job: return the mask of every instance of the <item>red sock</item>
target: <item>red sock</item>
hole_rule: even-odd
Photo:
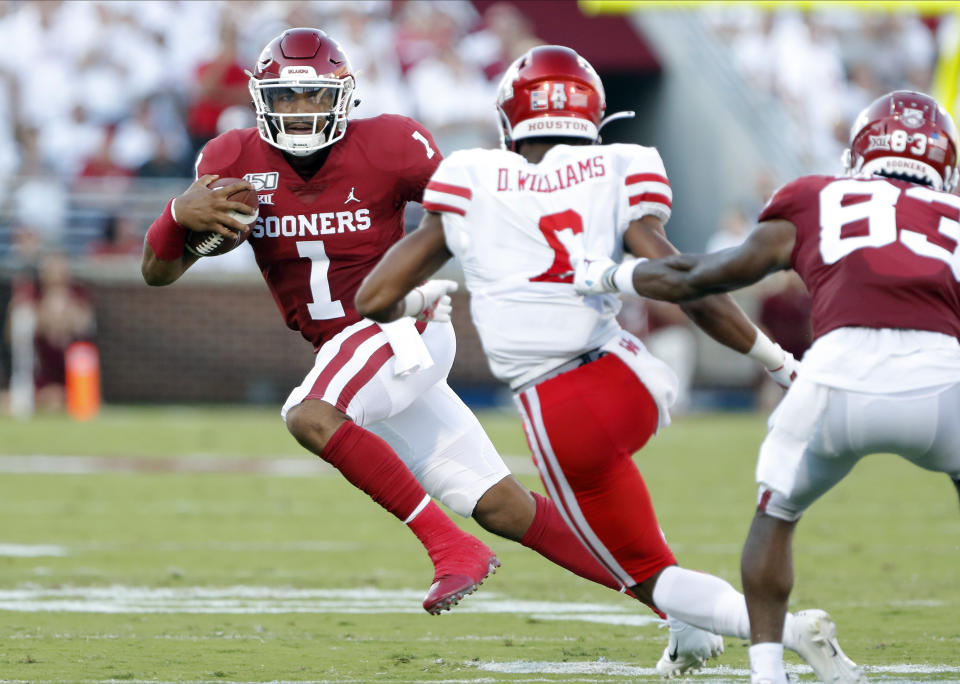
[[[427,494],[406,466],[387,443],[379,437],[349,421],[345,421],[327,443],[320,456],[340,471],[349,482],[369,495],[376,502],[401,520],[406,520]]]
[[[536,501],[536,511],[534,519],[520,543],[538,553],[554,563],[586,579],[618,591],[625,589],[592,555],[569,528],[552,501],[531,491]]]
[[[473,540],[472,536],[463,531],[450,520],[437,505],[428,498],[426,492],[403,462],[383,439],[347,420],[340,426],[321,453],[321,457],[339,470],[349,482],[366,493],[380,505],[405,523],[426,498],[427,503],[408,524],[410,528],[426,548],[436,565],[436,556],[441,556],[456,544],[463,545],[465,538]]]

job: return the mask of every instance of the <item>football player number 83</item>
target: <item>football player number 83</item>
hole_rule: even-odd
[[[911,251],[921,256],[940,260],[950,266],[955,279],[960,280],[960,224],[957,220],[940,215],[936,230],[955,244],[953,251],[932,242],[923,233],[897,226],[896,206],[902,195],[921,202],[944,205],[960,210],[960,197],[936,191],[926,187],[916,186],[903,190],[886,181],[877,180],[866,183],[852,179],[833,182],[823,188],[820,194],[820,250],[824,263],[833,264],[854,251],[868,247],[881,247],[898,240]],[[842,227],[865,219],[867,224],[867,233],[843,238]],[[844,197],[866,196],[867,200],[843,206]],[[917,229],[923,226],[910,226]]]

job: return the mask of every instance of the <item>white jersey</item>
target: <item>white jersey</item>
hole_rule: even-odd
[[[649,214],[667,222],[673,197],[661,158],[654,148],[627,144],[599,145],[556,145],[535,165],[518,154],[503,150],[470,149],[455,152],[441,163],[426,188],[423,205],[427,210],[442,212],[446,246],[460,260],[471,297],[471,312],[494,376],[515,388],[585,352],[601,346],[621,331],[615,320],[620,304],[617,294],[583,297],[574,292],[570,258],[557,236],[559,232],[583,233],[586,253],[607,255],[618,262],[623,256],[623,236],[630,222]]]

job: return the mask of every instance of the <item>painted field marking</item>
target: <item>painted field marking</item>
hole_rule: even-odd
[[[135,587],[117,585],[106,587],[69,587],[47,588],[33,586],[0,590],[0,610],[12,612],[65,612],[113,614],[122,613],[205,613],[210,614],[347,613],[364,614],[387,613],[422,614],[422,590],[387,590],[368,588],[342,589],[300,589],[254,586],[164,588]],[[517,600],[505,598],[493,592],[484,592],[458,608],[458,613],[489,614],[522,614],[540,620],[572,620],[617,625],[642,626],[660,623],[655,616],[641,613],[630,603],[619,604]]]
[[[66,547],[48,544],[28,544],[0,543],[0,557],[39,557],[62,556],[68,555],[68,551]]]
[[[363,543],[340,541],[316,540],[299,541],[267,542],[236,542],[204,541],[190,542],[168,541],[155,541],[139,543],[99,542],[86,542],[66,547],[68,553],[111,551],[137,551],[146,550],[152,552],[178,552],[199,550],[204,551],[233,552],[263,552],[267,553],[288,552],[344,552],[364,549]]]
[[[319,459],[305,453],[303,458],[285,458],[267,459],[261,458],[241,459],[221,458],[199,455],[187,455],[176,458],[82,456],[32,455],[0,455],[0,474],[90,475],[109,473],[187,473],[191,474],[210,473],[216,474],[237,473],[259,474],[286,477],[306,477],[332,473],[333,468]]]
[[[214,457],[207,454],[188,454],[175,458],[120,456],[112,457],[88,455],[63,456],[42,454],[30,455],[0,455],[0,474],[89,475],[107,473],[155,473],[160,472],[198,474],[202,473],[213,474],[221,473],[254,474],[281,477],[309,477],[334,474],[335,470],[325,462],[305,452],[302,457],[252,458],[239,459]],[[513,474],[537,474],[529,455],[506,454],[501,456]]]
[[[631,677],[649,677],[660,678],[654,667],[641,667],[625,663],[599,659],[595,661],[585,661],[575,662],[525,661],[465,663],[474,666],[483,671],[505,674],[550,674],[563,675],[568,674]],[[911,664],[897,664],[878,666],[862,666],[868,674],[907,675],[929,675],[960,674],[960,667],[949,665]],[[711,682],[741,682],[750,676],[750,670],[722,665],[711,667],[707,667],[687,677],[707,679]],[[786,668],[787,672],[798,676],[813,674],[810,666],[787,663]],[[885,677],[880,677],[881,681],[891,681]],[[937,679],[936,681],[958,681]]]
[[[390,680],[404,684],[413,684],[428,681],[434,684],[485,684],[503,681],[527,684],[538,682],[598,682],[597,676],[610,676],[629,677],[633,681],[663,681],[655,669],[601,660],[592,662],[544,662],[522,661],[477,664],[470,662],[463,664],[476,667],[481,671],[502,674],[536,674],[541,676],[526,678],[511,677],[507,680],[491,677],[444,679],[428,679]],[[356,684],[369,682],[369,679],[339,678],[335,680],[274,680],[270,682],[220,679],[206,680],[146,680],[140,679],[122,680],[136,684]],[[749,679],[749,670],[724,666],[706,668],[696,674],[684,676],[686,681],[702,681],[714,684],[740,684]],[[953,666],[919,665],[904,665],[864,667],[868,673],[875,675],[926,675],[935,676],[960,672],[960,668]],[[885,676],[872,676],[871,681],[881,681],[887,684],[910,684],[914,679]],[[810,675],[811,671],[809,667],[788,664],[786,669],[793,675]],[[0,679],[0,684],[36,684],[37,680],[12,680]],[[71,680],[71,684],[102,684],[103,680]],[[938,677],[935,681],[957,683],[959,679],[943,679]],[[46,680],[48,684],[60,684],[61,680]],[[583,677],[573,677],[569,675],[588,675]]]
[[[126,684],[370,684],[370,679],[337,678],[336,680],[273,680],[266,682],[260,680],[252,681],[218,679],[208,680],[143,680],[139,679],[105,680],[10,680],[0,679],[0,684],[56,684],[103,684],[112,682]],[[422,684],[427,681],[431,684],[492,684],[505,681],[520,684],[531,684],[545,682],[578,682],[597,684],[596,678],[565,678],[561,680],[553,678],[511,678],[507,680],[488,677],[477,677],[465,679],[426,679],[422,678],[412,679],[389,679],[396,684]],[[658,676],[657,682],[663,682]]]

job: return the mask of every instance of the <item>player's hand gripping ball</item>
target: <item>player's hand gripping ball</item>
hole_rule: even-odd
[[[255,190],[246,188],[234,192],[226,197],[227,200],[244,203],[253,210],[254,214],[245,214],[231,209],[226,212],[230,217],[247,226],[245,230],[238,233],[237,237],[232,239],[213,231],[188,231],[186,239],[186,249],[197,256],[216,256],[231,251],[243,243],[249,236],[252,225],[258,216],[259,208],[258,196]],[[243,179],[226,177],[214,180],[207,186],[211,191],[237,183],[243,182]]]

